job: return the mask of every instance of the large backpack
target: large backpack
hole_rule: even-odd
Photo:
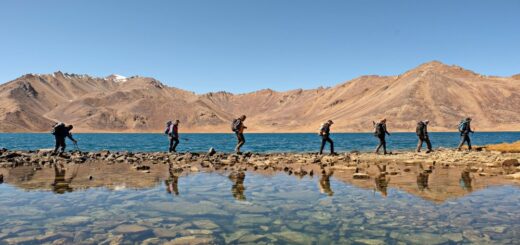
[[[166,127],[164,133],[164,134],[168,135],[170,132],[170,127],[172,123],[173,122],[169,121],[166,123]]]
[[[241,123],[241,120],[239,119],[234,119],[232,122],[231,129],[233,132],[237,132],[239,131],[239,127]]]
[[[467,127],[467,121],[463,120],[459,123],[458,128],[459,132],[461,132],[461,133],[465,131],[466,131]]]
[[[58,122],[52,127],[51,132],[52,135],[57,135],[58,132],[65,127],[65,124],[62,122]]]

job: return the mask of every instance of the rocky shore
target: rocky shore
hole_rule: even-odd
[[[387,155],[378,155],[371,153],[353,151],[336,155],[320,155],[313,153],[275,153],[261,154],[255,153],[233,154],[216,152],[212,149],[205,153],[125,152],[112,152],[108,151],[90,152],[71,152],[55,155],[49,150],[25,151],[13,151],[5,149],[0,149],[0,168],[13,168],[23,166],[30,166],[36,169],[57,165],[63,165],[93,163],[100,163],[108,165],[117,164],[130,164],[137,171],[148,172],[157,165],[168,165],[171,173],[177,174],[204,171],[281,171],[292,175],[301,176],[323,174],[332,171],[351,171],[353,179],[368,179],[371,175],[371,169],[378,170],[377,174],[397,175],[409,171],[413,168],[418,168],[426,172],[430,172],[436,168],[462,168],[466,171],[483,176],[503,176],[514,180],[520,178],[520,153],[505,153],[486,151],[461,152],[441,149],[432,153],[399,152]]]

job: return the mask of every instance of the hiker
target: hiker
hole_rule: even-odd
[[[386,119],[382,119],[381,121],[377,123],[373,122],[374,130],[374,134],[379,140],[379,144],[376,149],[374,153],[378,154],[381,147],[383,147],[384,153],[385,155],[388,154],[386,148],[386,138],[385,140],[386,135],[390,136],[390,134],[387,130],[386,125]]]
[[[460,133],[461,137],[461,141],[457,149],[459,152],[464,144],[465,143],[467,143],[469,151],[470,150],[472,149],[471,142],[469,135],[470,133],[474,133],[474,131],[472,131],[470,124],[472,120],[472,119],[468,117],[460,122],[459,125],[458,129]]]
[[[416,150],[418,152],[420,152],[423,144],[423,142],[425,142],[427,146],[427,150],[426,153],[430,153],[432,150],[432,146],[429,137],[427,127],[429,123],[429,121],[427,120],[422,121],[418,122],[416,130],[416,133],[418,137],[418,144]]]
[[[334,142],[331,140],[330,135],[330,127],[332,126],[333,122],[332,120],[328,120],[328,121],[322,124],[319,130],[319,135],[321,136],[322,140],[319,155],[323,154],[323,150],[325,146],[325,145],[328,141],[330,145],[330,149],[331,155],[337,154],[334,151]]]
[[[232,123],[232,131],[235,132],[237,139],[237,144],[235,148],[235,152],[238,154],[241,154],[240,149],[245,143],[245,138],[243,133],[245,128],[246,130],[247,128],[244,124],[245,119],[246,121],[246,117],[247,116],[243,115],[237,119],[234,119]]]
[[[165,132],[165,134],[167,134],[169,138],[169,152],[176,152],[176,148],[179,143],[178,127],[180,122],[179,120],[176,120],[174,124],[170,121],[167,122],[167,126]]]
[[[53,128],[51,132],[55,137],[55,148],[53,152],[54,154],[58,153],[58,149],[61,148],[60,153],[59,151],[60,154],[64,152],[66,147],[66,139],[67,137],[75,143],[76,145],[77,141],[72,137],[71,130],[73,129],[73,125],[69,125],[67,126],[63,123],[56,123],[53,127]]]

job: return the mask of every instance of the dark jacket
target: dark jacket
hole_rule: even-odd
[[[461,135],[468,135],[470,133],[474,133],[474,132],[471,128],[470,122],[468,121],[465,122],[466,125],[462,131],[461,130]]]
[[[428,138],[428,134],[427,125],[423,122],[422,121],[417,124],[416,133],[419,138]]]
[[[378,137],[383,137],[386,135],[384,134],[390,135],[386,128],[386,124],[384,123],[376,123],[375,126],[375,130],[374,135]]]
[[[320,130],[320,134],[323,136],[329,136],[330,134],[330,124],[328,123],[324,123],[321,128]]]
[[[177,138],[179,137],[178,132],[178,125],[172,124],[171,126],[170,124],[168,131],[168,135],[172,137]]]
[[[55,131],[55,137],[59,138],[63,138],[68,137],[69,139],[74,140],[70,131],[71,131],[71,129],[67,127],[63,126],[64,127],[57,127]]]

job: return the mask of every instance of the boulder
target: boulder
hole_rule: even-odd
[[[508,159],[502,162],[502,167],[507,167],[520,166],[520,164],[518,160],[516,159]]]

